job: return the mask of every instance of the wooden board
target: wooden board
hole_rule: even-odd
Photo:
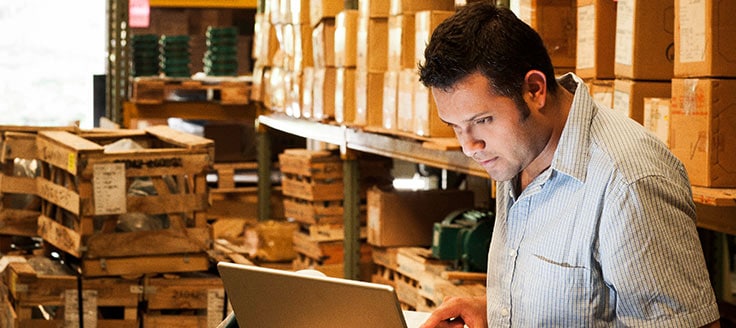
[[[250,96],[251,85],[245,81],[229,80],[221,80],[223,81],[209,80],[205,81],[180,78],[171,78],[139,77],[133,80],[133,90],[131,98],[135,103],[144,104],[159,104],[171,101],[188,101],[215,102],[223,104],[248,104]]]

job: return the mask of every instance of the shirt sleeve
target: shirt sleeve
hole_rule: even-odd
[[[620,188],[610,191],[610,196],[603,211],[599,239],[599,253],[603,277],[606,283],[614,292],[617,320],[627,326],[662,326],[695,327],[704,325],[718,319],[719,315],[695,224],[695,211],[690,191],[670,179],[660,176],[647,176],[630,183],[619,184]]]

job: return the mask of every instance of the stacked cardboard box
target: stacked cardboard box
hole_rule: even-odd
[[[736,41],[736,28],[731,19],[723,14],[736,12],[736,3],[729,1],[687,1],[675,0],[675,47],[674,77],[672,81],[672,93],[670,123],[670,148],[684,163],[694,186],[711,187],[736,187],[736,144],[732,141],[736,139],[736,116],[733,109],[736,101],[733,90],[736,90],[736,52],[732,46]]]
[[[614,60],[616,21],[616,2],[609,0],[577,0],[577,40],[575,74],[585,80],[596,102],[608,108],[613,108]]]
[[[649,1],[623,0],[617,2],[616,23],[615,65],[614,70],[615,75],[613,109],[622,115],[629,117],[642,124],[644,115],[644,97],[670,98],[671,82],[673,68],[674,40],[673,31],[674,13],[672,9],[673,0],[659,0]]]
[[[520,0],[518,14],[519,18],[527,23],[539,33],[549,53],[556,71],[559,73],[564,73],[575,69],[576,64],[577,14],[576,5],[574,0]]]

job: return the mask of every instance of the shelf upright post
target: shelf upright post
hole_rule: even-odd
[[[341,155],[343,163],[344,198],[343,205],[344,211],[343,215],[344,227],[344,277],[347,279],[360,280],[360,220],[359,205],[360,201],[359,188],[359,175],[358,154],[356,151],[348,150],[345,146],[341,146]]]
[[[127,98],[129,85],[130,58],[129,49],[130,34],[128,23],[129,12],[128,14],[129,0],[108,0],[107,11],[108,20],[107,21],[107,38],[108,42],[107,47],[106,106],[106,116],[115,123],[122,123],[122,102]]]
[[[257,161],[258,167],[257,171],[258,201],[258,220],[261,222],[266,221],[271,219],[271,214],[270,201],[272,189],[271,176],[271,171],[272,165],[271,160],[272,156],[270,136],[266,127],[260,124],[256,117],[255,123],[256,137]]]

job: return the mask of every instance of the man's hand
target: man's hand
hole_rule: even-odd
[[[436,309],[433,312],[424,324],[419,328],[452,328],[456,327],[461,328],[465,326],[472,328],[483,328],[487,327],[486,305],[486,299],[484,295],[479,297],[448,297],[444,299],[442,304]]]

